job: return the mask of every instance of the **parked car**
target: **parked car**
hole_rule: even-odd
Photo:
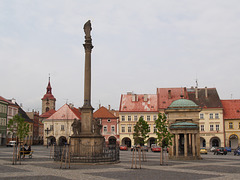
[[[127,151],[128,149],[127,145],[120,145],[119,149],[122,150],[123,150]]]
[[[206,148],[200,148],[200,154],[207,154],[208,153]]]
[[[134,148],[135,150],[136,146],[137,145],[133,145],[132,147],[131,145],[131,150],[132,152]]]
[[[14,147],[12,146],[16,145],[16,141],[9,141],[9,143],[5,146],[10,147]]]
[[[161,152],[161,147],[157,146],[153,146],[151,149],[152,152]]]
[[[145,151],[148,152],[148,146],[144,146],[146,145],[142,146],[141,147],[141,151]]]
[[[231,152],[231,150],[232,152],[231,147],[226,147],[224,148],[228,151],[226,152]]]
[[[214,156],[216,154],[217,155],[221,154],[224,155],[222,154],[226,155],[227,154],[227,150],[223,147],[219,147],[215,149],[214,152]]]
[[[240,147],[236,149],[235,148],[234,155],[238,155],[239,157],[240,153]]]

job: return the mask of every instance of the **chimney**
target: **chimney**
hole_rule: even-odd
[[[16,103],[16,99],[12,98],[11,102],[14,104]]]
[[[135,102],[136,101],[136,97],[135,94],[132,94],[132,101]]]
[[[173,98],[171,96],[171,90],[168,90],[168,99],[169,99]]]
[[[208,91],[206,86],[205,89],[205,98],[208,98]]]
[[[144,102],[147,102],[148,98],[148,95],[146,94],[144,94]]]
[[[198,88],[196,86],[195,91],[195,98],[198,99]]]
[[[187,96],[187,90],[185,86],[184,88],[184,97],[186,100]]]
[[[111,110],[111,106],[109,104],[108,106],[108,110]]]
[[[99,104],[99,110],[101,108],[101,104]]]

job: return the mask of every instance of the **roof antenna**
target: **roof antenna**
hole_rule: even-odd
[[[233,94],[231,94],[231,99],[233,99]]]
[[[196,82],[195,80],[196,84],[196,88],[198,88],[198,84],[197,73],[196,75]]]

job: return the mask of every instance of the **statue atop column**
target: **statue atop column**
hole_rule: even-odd
[[[87,41],[91,41],[91,35],[90,34],[92,29],[90,20],[88,20],[84,25],[84,29],[83,27],[85,34],[85,41],[87,44]]]

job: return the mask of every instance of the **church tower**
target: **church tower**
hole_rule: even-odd
[[[49,111],[50,110],[54,109],[55,111],[55,104],[56,100],[54,96],[52,94],[52,90],[50,82],[50,78],[49,76],[49,80],[47,88],[46,87],[47,91],[46,94],[45,94],[41,100],[42,100],[42,114],[44,114],[44,113]]]

